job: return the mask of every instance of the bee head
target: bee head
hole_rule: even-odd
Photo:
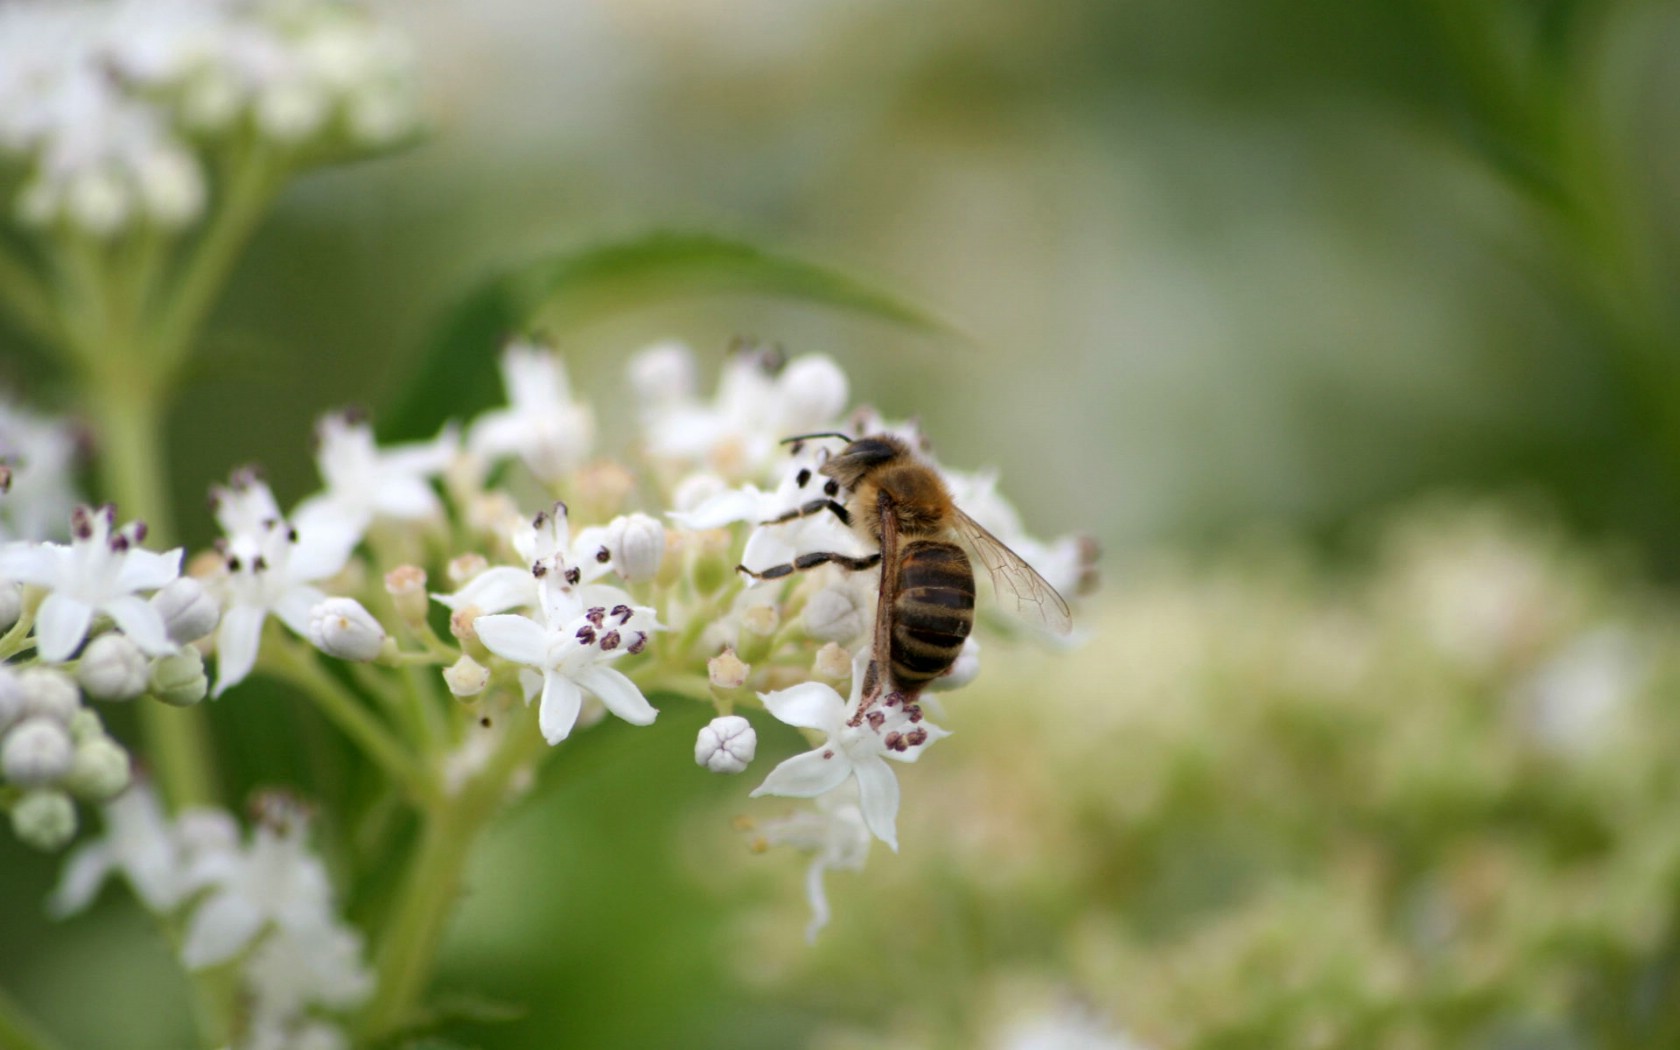
[[[911,455],[907,446],[897,438],[883,435],[860,438],[851,442],[839,453],[828,460],[820,469],[821,473],[835,479],[846,489],[855,489],[860,480],[883,465],[898,460],[903,460]]]

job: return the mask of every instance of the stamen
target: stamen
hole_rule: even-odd
[[[620,625],[627,623],[633,614],[631,607],[621,604],[613,607],[610,612],[612,616],[617,617]]]
[[[627,645],[627,652],[633,655],[641,653],[645,648],[647,640],[647,634],[644,632],[637,632],[634,639]]]
[[[604,607],[597,606],[588,609],[585,614],[586,618],[592,624],[597,627],[602,627],[606,611]]]
[[[606,546],[601,546],[595,555],[595,560],[599,563],[605,563],[609,561],[611,557],[610,552]]]
[[[601,636],[600,643],[600,647],[603,652],[611,651],[617,648],[621,641],[621,637],[618,631],[612,630]]]
[[[576,567],[568,567],[564,575],[565,579],[568,584],[574,585],[578,584],[581,578],[581,571]]]
[[[593,645],[596,640],[596,633],[594,628],[588,625],[584,625],[577,630],[576,636],[584,645]]]

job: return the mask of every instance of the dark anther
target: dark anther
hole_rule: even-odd
[[[633,640],[627,645],[627,651],[631,654],[638,654],[643,651],[646,645],[647,637],[646,633],[642,632],[637,632]]]
[[[602,627],[606,611],[604,607],[596,606],[588,609],[585,614],[590,623],[597,627]]]
[[[581,571],[576,567],[568,567],[564,575],[565,580],[568,584],[575,585],[581,580]]]
[[[279,519],[273,517],[269,517],[262,520],[260,524],[265,531],[271,531],[279,525]]]
[[[595,629],[587,624],[578,629],[576,636],[583,644],[588,645],[594,644],[596,637]]]
[[[533,576],[539,579],[543,578],[548,573],[548,567],[545,561],[540,560],[532,564],[531,572]]]
[[[838,493],[840,487],[838,481],[831,479],[825,483],[823,490],[827,496],[832,497]]]
[[[618,631],[613,630],[605,633],[600,639],[600,647],[604,652],[613,650],[617,648],[621,641],[621,637]]]
[[[607,547],[603,546],[595,553],[595,558],[598,563],[605,563],[609,561],[611,557],[610,552]]]
[[[907,716],[912,723],[917,723],[921,721],[923,717],[923,713],[919,705],[912,704],[906,706],[905,712]]]
[[[900,752],[904,751],[906,747],[903,735],[896,731],[887,734],[885,738],[884,743],[887,749],[896,752]]]
[[[487,716],[480,719],[480,726],[486,729],[491,727],[492,723],[490,718]]]
[[[878,730],[884,722],[886,717],[884,713],[878,710],[872,710],[867,713],[866,718],[872,729]]]
[[[109,547],[113,552],[120,553],[127,551],[131,545],[127,535],[120,533],[111,537],[109,541]]]
[[[133,542],[137,544],[143,543],[148,533],[148,527],[144,521],[137,520],[131,524],[132,538]]]
[[[547,519],[547,512],[538,512],[532,522],[533,528],[539,530],[545,526]]]
[[[801,468],[796,476],[796,482],[797,486],[802,488],[807,485],[813,475],[809,468]]]
[[[240,571],[242,565],[241,560],[236,554],[227,558],[227,565],[230,571],[235,572]]]
[[[343,408],[339,414],[342,421],[349,425],[358,425],[368,422],[369,414],[365,406],[351,405]]]
[[[622,625],[628,621],[633,614],[631,608],[623,604],[614,606],[610,611],[610,614],[618,619],[618,623]]]
[[[287,535],[287,541],[296,544],[298,541],[299,535],[295,526],[288,526]]]
[[[219,537],[212,541],[213,548],[216,552],[225,556],[228,549],[228,543],[227,538]]]
[[[833,758],[835,753],[832,749],[824,749],[821,756],[824,760]]]
[[[253,559],[252,567],[254,572],[263,572],[267,570],[269,566],[264,556],[258,555]]]

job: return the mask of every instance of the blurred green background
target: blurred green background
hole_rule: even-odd
[[[1326,992],[1344,951],[1370,965],[1417,948],[1383,924],[1478,863],[1479,843],[1537,884],[1538,915],[1672,817],[1666,778],[1555,798],[1553,758],[1512,759],[1517,771],[1355,805],[1365,739],[1406,739],[1412,713],[1456,696],[1470,714],[1426,723],[1470,769],[1526,740],[1500,710],[1572,637],[1609,619],[1672,646],[1661,589],[1680,566],[1680,235],[1680,5],[1646,0],[1078,0],[477,2],[386,5],[421,46],[432,133],[411,151],[313,176],[289,190],[242,262],[174,421],[177,499],[189,541],[209,540],[203,488],[241,462],[263,462],[287,505],[313,487],[309,424],[327,406],[391,406],[448,310],[492,274],[548,255],[657,230],[707,231],[842,269],[937,315],[965,334],[954,338],[749,293],[630,285],[544,318],[598,410],[608,448],[633,438],[621,368],[626,354],[660,337],[682,338],[717,360],[738,334],[834,355],[852,375],[855,399],[922,421],[945,462],[997,469],[1035,534],[1090,531],[1107,549],[1110,593],[1087,608],[1100,641],[1072,654],[999,658],[1009,673],[949,702],[957,738],[906,782],[905,856],[876,853],[864,877],[835,876],[837,929],[808,952],[796,857],[749,858],[728,823],[747,786],[706,776],[683,757],[701,716],[685,711],[644,732],[609,724],[575,742],[483,857],[444,972],[449,982],[530,1007],[525,1021],[463,1029],[486,1047],[875,1045],[968,1045],[1006,1027],[997,1003],[1075,1000],[1141,1032],[1151,1045],[1662,1046],[1676,1032],[1663,1007],[1680,947],[1654,903],[1642,941],[1587,937],[1554,973],[1493,968],[1499,996],[1449,970],[1436,1014],[1417,983]],[[1355,713],[1293,684],[1290,641],[1257,639],[1270,679],[1207,636],[1175,676],[1136,685],[1147,659],[1126,636],[1229,587],[1253,619],[1301,602],[1300,636],[1316,638],[1320,617],[1377,637],[1375,665],[1401,674],[1415,656],[1405,601],[1351,600],[1326,555],[1352,552],[1359,594],[1406,575],[1375,554],[1394,509],[1441,491],[1521,497],[1503,537],[1545,521],[1542,564],[1578,558],[1586,567],[1540,595],[1587,608],[1471,673],[1450,660]],[[0,911],[0,978],[82,1047],[169,1047],[180,1037],[154,999],[180,1000],[162,953],[127,903],[110,893],[98,917],[49,931],[28,907]],[[985,786],[1016,748],[1086,770],[1073,812],[1051,803],[994,847],[1015,862],[1085,851],[1063,879],[1029,873],[1000,893],[917,811],[993,812],[1012,792]],[[1301,934],[1320,984],[1269,1007],[1277,1028],[1220,1027],[1195,997],[1258,987],[1300,951],[1254,947],[1325,903],[1360,916]],[[1133,731],[1188,678],[1211,712],[1261,704],[1265,733],[1217,717],[1154,741],[1192,769],[1138,784]],[[217,726],[263,778],[310,781],[300,762],[265,767],[238,705],[287,702],[247,695],[222,703]],[[54,866],[0,842],[0,895],[39,901]],[[88,984],[135,1003],[124,1033],[74,1029]],[[1139,612],[1133,592],[1159,548],[1192,549],[1219,569],[1180,568]],[[1140,993],[1138,962],[1194,942],[1172,971],[1219,975]],[[1122,713],[1058,752],[1039,738],[1112,699]],[[1488,552],[1446,525],[1432,543],[1484,569]],[[1262,587],[1242,567],[1256,533],[1273,537]],[[1656,747],[1673,714],[1654,702],[1644,746]],[[19,375],[50,398],[48,373],[17,357]],[[1369,667],[1324,694],[1364,697]],[[1277,801],[1257,816],[1234,803],[1249,791]],[[1470,573],[1466,603],[1501,586]]]

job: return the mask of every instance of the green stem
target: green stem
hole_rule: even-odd
[[[54,345],[60,340],[60,329],[51,294],[38,276],[9,252],[0,250],[0,297],[22,330],[45,344]]]
[[[39,1025],[4,988],[0,988],[0,1050],[58,1050],[60,1044],[46,1033]]]
[[[395,736],[337,679],[322,668],[310,651],[288,638],[263,647],[261,667],[294,684],[331,721],[355,743],[400,786],[416,804],[423,806],[436,804],[437,788]]]
[[[427,814],[419,849],[409,869],[378,952],[379,983],[362,1019],[362,1033],[372,1041],[390,1037],[409,1023],[432,972],[440,943],[460,888],[466,863],[478,838],[505,799],[513,776],[543,751],[545,745],[532,713],[521,719],[510,719],[505,738],[486,766],[455,795],[447,797]]]

